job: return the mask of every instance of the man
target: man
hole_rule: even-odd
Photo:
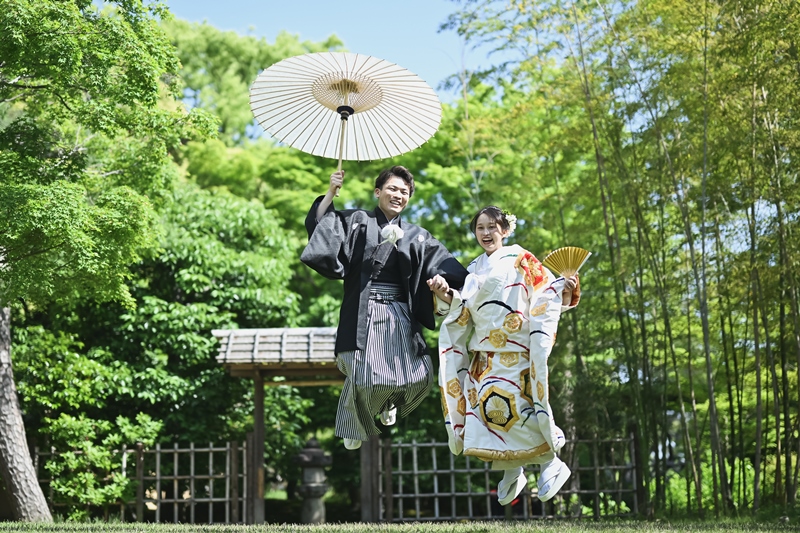
[[[434,328],[434,299],[428,285],[432,278],[456,288],[462,287],[467,272],[445,247],[425,230],[411,223],[402,221],[400,216],[414,192],[413,175],[403,166],[395,166],[382,172],[376,179],[374,193],[379,205],[373,210],[354,209],[338,211],[333,208],[333,198],[343,183],[344,171],[332,173],[327,194],[315,200],[306,219],[309,242],[301,257],[302,261],[325,277],[344,280],[344,293],[335,348],[338,367],[346,376],[336,416],[336,435],[343,438],[346,449],[356,449],[371,435],[380,434],[374,419],[379,412],[384,425],[394,424],[398,408],[401,416],[406,416],[422,402],[432,386],[432,366],[420,327]]]

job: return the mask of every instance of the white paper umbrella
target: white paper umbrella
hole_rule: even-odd
[[[410,151],[427,141],[438,129],[441,119],[441,105],[436,94],[430,86],[415,74],[395,64],[373,57],[352,53],[324,52],[306,54],[285,59],[262,71],[250,89],[250,102],[255,118],[268,134],[284,143],[314,155],[338,159],[341,170],[341,160],[364,161],[388,158]]]

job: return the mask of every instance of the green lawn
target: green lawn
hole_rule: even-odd
[[[281,525],[246,526],[146,524],[104,524],[100,523],[86,524],[61,523],[53,524],[32,524],[9,522],[0,522],[0,532],[78,532],[101,533],[110,532],[175,533],[201,532],[218,533],[229,532],[290,533],[366,533],[370,532],[395,533],[499,533],[522,532],[583,533],[600,532],[606,533],[661,532],[751,532],[798,531],[797,526],[792,524],[740,522],[671,522],[635,522],[629,521],[575,522],[558,521],[501,522],[435,523],[381,524],[331,524],[316,526],[295,524]]]

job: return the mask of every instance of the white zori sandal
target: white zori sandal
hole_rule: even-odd
[[[380,415],[380,420],[384,426],[389,426],[394,425],[396,421],[396,417],[397,409],[393,407],[384,411]]]
[[[362,444],[362,440],[354,439],[344,438],[344,445],[346,449],[351,450],[355,450],[360,448]]]
[[[503,479],[499,482],[497,492],[498,500],[501,505],[507,505],[513,501],[527,485],[527,477],[524,472],[523,468],[519,468],[506,470]]]
[[[571,471],[567,465],[556,456],[554,459],[549,462],[542,465],[540,474],[537,481],[539,491],[538,496],[541,501],[547,501],[553,498],[564,485],[571,474]]]

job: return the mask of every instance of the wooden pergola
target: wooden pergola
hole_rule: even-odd
[[[336,365],[334,348],[337,328],[323,328],[279,328],[224,330],[213,330],[212,334],[219,340],[219,351],[216,359],[235,377],[254,379],[254,428],[251,445],[248,451],[249,472],[256,473],[248,477],[248,499],[246,523],[264,523],[264,478],[263,453],[265,436],[264,419],[264,387],[285,385],[298,386],[341,385],[345,378]]]
[[[341,384],[343,380],[343,376],[336,366],[334,349],[337,329],[329,326],[320,328],[278,328],[223,330],[213,330],[212,334],[220,341],[219,352],[217,359],[234,377],[254,378],[258,376],[264,378],[266,386],[273,385],[311,386]],[[277,381],[273,378],[284,378]]]

